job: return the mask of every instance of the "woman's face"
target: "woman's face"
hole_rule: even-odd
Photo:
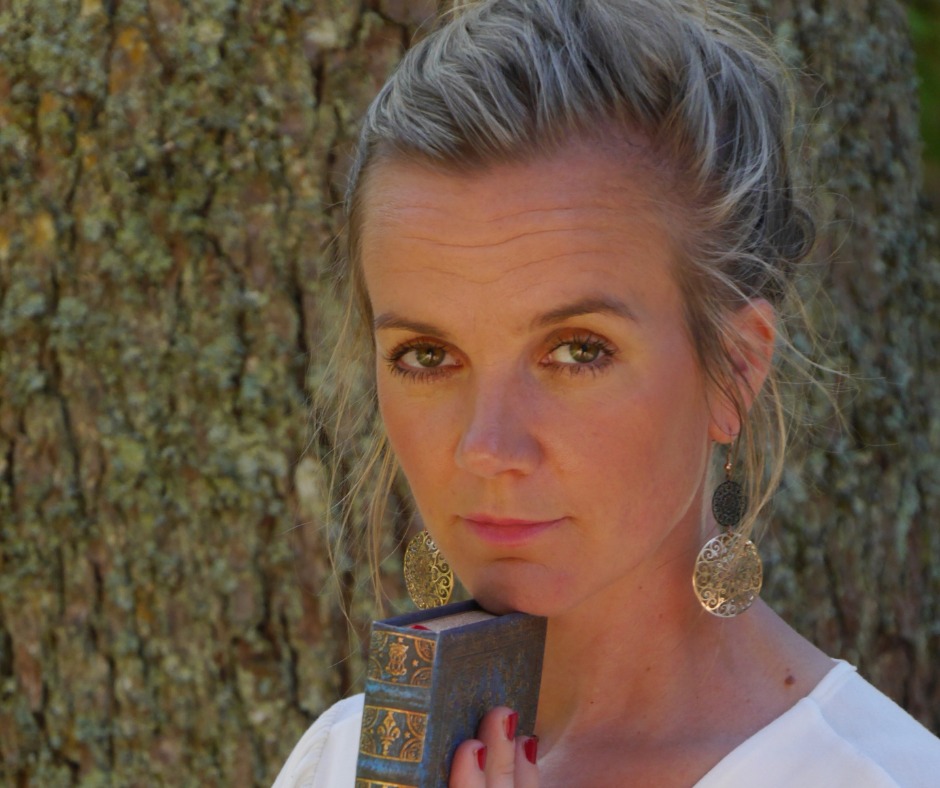
[[[479,174],[452,174],[404,161],[382,161],[370,176],[363,213],[362,266],[375,318],[378,397],[389,439],[414,494],[423,522],[471,594],[487,607],[557,616],[586,602],[622,604],[634,593],[663,594],[678,588],[690,600],[691,565],[699,546],[702,492],[711,440],[721,438],[685,328],[682,299],[672,273],[675,251],[666,223],[668,214],[648,172],[605,153],[573,148],[535,163],[496,166]]]

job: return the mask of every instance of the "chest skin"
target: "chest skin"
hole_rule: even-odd
[[[615,737],[605,737],[592,744],[572,742],[558,745],[539,759],[540,788],[647,788],[691,788],[742,741],[726,735],[714,735],[700,740],[678,744],[640,748],[631,746]]]

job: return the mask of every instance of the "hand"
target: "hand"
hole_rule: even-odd
[[[517,714],[507,707],[497,707],[488,712],[481,722],[477,731],[477,738],[462,742],[456,750],[450,772],[449,788],[537,788],[539,780],[536,763],[538,738],[533,736],[516,736]]]

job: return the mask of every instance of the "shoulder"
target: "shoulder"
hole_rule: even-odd
[[[838,664],[809,697],[817,706],[828,727],[859,754],[879,766],[900,786],[936,785],[937,776],[940,772],[940,741],[898,705],[858,675],[851,666],[844,662]]]
[[[728,755],[698,784],[699,788],[715,788],[719,786],[760,784],[764,786],[821,785],[850,788],[925,788],[935,785],[940,769],[940,741],[896,704],[859,676],[849,664],[838,661],[811,693]]]
[[[330,786],[353,785],[354,781],[364,696],[360,694],[338,702],[325,711],[304,734],[294,748],[275,781],[273,788],[326,788]]]

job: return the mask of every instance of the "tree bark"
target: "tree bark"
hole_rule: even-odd
[[[818,395],[808,400],[818,428],[803,451],[794,453],[765,549],[772,564],[766,597],[797,628],[828,651],[858,665],[862,673],[935,731],[940,730],[940,678],[935,671],[940,650],[940,576],[934,568],[940,555],[938,461],[940,441],[937,400],[940,274],[936,229],[924,198],[915,65],[905,8],[898,2],[760,2],[751,9],[769,14],[782,51],[802,73],[808,166],[814,174],[822,235],[815,259],[817,272],[807,281],[812,321],[830,336],[829,356],[835,367],[848,373],[849,381],[832,380],[845,423],[834,425]]]
[[[268,785],[304,728],[334,699],[362,684],[358,633],[371,612],[365,569],[339,560],[337,575],[326,556],[332,523],[325,505],[321,452],[308,449],[308,400],[323,376],[310,354],[323,348],[340,311],[328,281],[341,222],[343,175],[358,116],[422,25],[438,9],[432,0],[0,0],[0,783],[23,785]],[[826,223],[815,276],[827,298],[812,307],[834,330],[833,359],[854,374],[855,387],[842,401],[848,430],[824,429],[793,461],[764,550],[769,571],[768,598],[823,649],[858,663],[865,674],[935,729],[940,727],[940,687],[935,673],[940,597],[937,465],[938,266],[921,202],[913,61],[902,7],[893,1],[818,3],[754,3],[768,18],[787,57],[805,70],[810,167],[820,180],[819,204]],[[352,605],[354,627],[341,614],[342,601]]]

